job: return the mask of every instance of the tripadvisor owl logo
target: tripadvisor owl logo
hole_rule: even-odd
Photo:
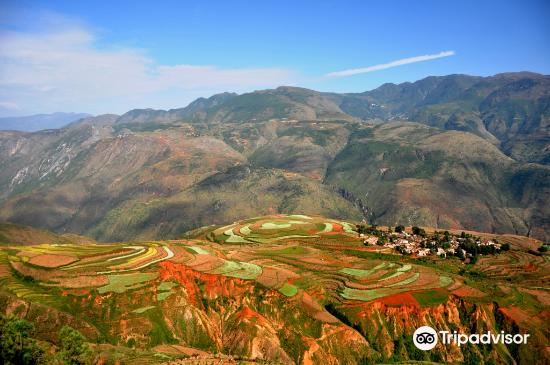
[[[506,345],[513,344],[526,344],[531,334],[509,334],[502,331],[499,333],[488,331],[484,333],[465,334],[457,331],[442,331],[436,332],[436,330],[429,326],[423,326],[418,328],[417,328],[413,335],[413,343],[418,349],[426,351],[434,348],[440,339],[443,345],[455,344],[459,347],[466,344],[472,344],[476,345],[481,344],[502,344]]]
[[[421,350],[427,351],[432,349],[436,346],[438,342],[438,338],[437,333],[432,327],[426,326],[421,327],[417,328],[413,335],[413,342],[416,347]]]

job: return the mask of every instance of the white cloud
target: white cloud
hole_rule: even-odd
[[[223,68],[212,66],[182,64],[178,65],[163,65],[156,62],[141,49],[98,49],[94,34],[84,27],[73,24],[69,27],[43,32],[0,32],[0,100],[5,99],[20,107],[22,113],[65,111],[80,111],[96,113],[113,112],[121,113],[130,109],[144,107],[164,108],[184,106],[198,96],[207,96],[216,92],[229,91],[243,92],[259,88],[266,88],[295,82],[297,75],[287,69],[273,68]],[[8,110],[6,103],[2,108]]]
[[[20,108],[17,103],[12,102],[8,101],[0,101],[0,110],[3,109],[3,110],[12,111],[18,111]]]
[[[455,51],[445,51],[436,54],[419,56],[401,59],[386,63],[371,66],[362,68],[351,69],[329,73],[324,76],[328,77],[338,77],[349,76],[366,73],[382,70],[395,67],[413,63],[426,61],[455,55]]]

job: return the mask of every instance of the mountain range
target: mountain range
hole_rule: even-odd
[[[252,216],[277,213],[306,213],[392,225],[399,224],[471,229],[488,232],[524,234],[547,240],[550,217],[548,205],[550,190],[550,76],[526,72],[517,72],[485,77],[458,75],[430,77],[412,83],[388,84],[364,93],[328,93],[293,87],[282,87],[243,94],[225,93],[198,99],[184,108],[168,110],[136,109],[121,115],[86,117],[59,129],[34,132],[2,131],[0,137],[0,219],[55,231],[84,234],[102,241],[177,237],[191,229],[209,224],[221,224]]]
[[[86,113],[71,113],[55,112],[57,113],[45,114],[39,114],[27,116],[15,117],[6,117],[0,118],[0,130],[8,130],[25,131],[29,132],[47,129],[52,129],[61,128],[71,123],[79,120],[83,118],[91,117],[91,115]]]

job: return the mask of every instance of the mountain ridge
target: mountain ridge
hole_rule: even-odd
[[[550,198],[548,157],[550,153],[548,130],[550,90],[548,76],[514,73],[485,78],[457,75],[420,80],[418,86],[386,86],[373,95],[323,93],[295,87],[284,87],[239,95],[229,93],[196,100],[187,107],[168,111],[134,110],[122,115],[106,115],[81,120],[61,129],[30,133],[0,132],[0,220],[34,225],[56,231],[87,234],[101,240],[169,238],[202,225],[214,223],[221,224],[260,214],[299,212],[310,206],[309,213],[395,225],[403,223],[438,227],[527,234],[547,240],[550,213],[546,203]],[[366,122],[345,112],[374,113]],[[402,87],[409,99],[395,99]],[[186,112],[190,119],[181,119]]]
[[[448,130],[461,130],[476,134],[500,146],[505,153],[525,162],[540,162],[546,165],[550,160],[550,156],[547,149],[550,139],[550,76],[525,71],[521,72],[503,73],[487,77],[458,74],[443,76],[431,76],[417,81],[397,84],[387,83],[375,89],[359,93],[339,93],[321,92],[300,87],[282,86],[275,89],[266,89],[238,95],[227,93],[213,95],[208,99],[200,98],[183,108],[172,109],[167,111],[134,109],[121,116],[116,123],[169,123],[179,121],[213,123],[272,119],[281,118],[304,120],[327,120],[370,121],[380,122],[399,119],[409,120]],[[516,119],[524,120],[518,128]]]

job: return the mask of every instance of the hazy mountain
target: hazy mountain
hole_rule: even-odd
[[[70,113],[56,112],[58,113],[46,114],[40,114],[28,116],[16,117],[6,117],[0,118],[0,130],[32,131],[37,131],[47,129],[51,129],[60,128],[68,124],[83,118],[90,117],[90,114],[82,113]]]
[[[207,224],[230,222],[240,218],[262,214],[300,212],[352,219],[364,219],[381,224],[415,224],[445,228],[467,228],[483,231],[528,234],[548,240],[550,187],[548,120],[549,77],[530,73],[513,73],[484,78],[461,75],[427,78],[414,83],[386,84],[373,91],[359,94],[321,93],[301,88],[283,87],[239,95],[226,93],[199,99],[184,108],[165,111],[135,109],[121,116],[107,115],[85,119],[61,129],[30,133],[0,131],[0,220],[28,224],[61,232],[85,233],[101,240],[172,237],[192,228]]]

